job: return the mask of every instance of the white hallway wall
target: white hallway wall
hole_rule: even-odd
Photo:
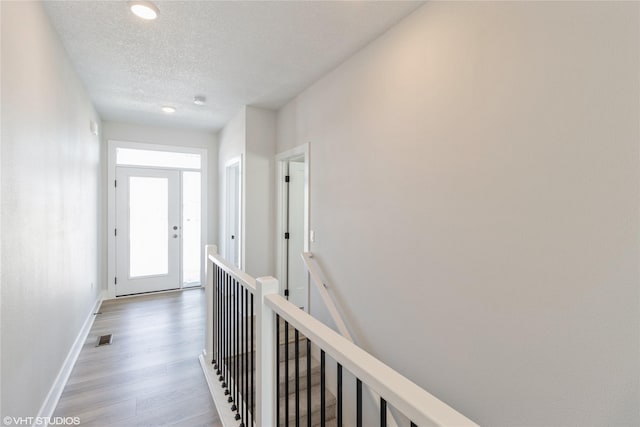
[[[311,227],[317,234],[311,249],[325,268],[349,323],[367,349],[477,422],[488,426],[639,425],[639,192],[639,3],[480,2],[476,3],[429,3],[291,101],[278,113],[278,152],[311,141]],[[316,315],[327,318],[316,298],[311,305]]]
[[[229,163],[240,157],[244,158],[245,153],[246,119],[245,108],[243,107],[225,126],[218,134],[219,143],[218,158],[218,181],[219,185],[218,192],[219,196],[218,201],[218,228],[219,232],[218,249],[220,254],[226,255],[226,236],[229,234],[226,228],[226,202],[227,198],[226,187],[226,168]],[[244,213],[240,224],[242,239],[244,239],[245,232],[244,227]],[[244,264],[245,254],[244,256],[245,246],[244,244],[241,248],[242,252],[241,257],[241,263]],[[245,180],[243,177],[242,182],[242,193],[245,194]],[[242,173],[244,173],[245,166],[242,165]]]
[[[208,186],[207,205],[208,217],[207,221],[208,229],[207,241],[202,244],[217,242],[217,217],[218,211],[216,206],[218,181],[217,172],[218,143],[217,134],[210,132],[170,127],[163,127],[116,122],[104,121],[102,136],[102,155],[105,160],[102,165],[102,177],[104,185],[108,185],[107,180],[107,157],[108,141],[112,140],[184,147],[198,148],[207,150]],[[101,262],[102,274],[106,287],[107,279],[107,252],[105,247]],[[101,226],[103,242],[107,242],[107,218],[105,213]],[[107,209],[107,197],[105,191],[101,201],[104,213]]]
[[[275,275],[275,259],[273,250],[275,234],[274,230],[275,220],[275,162],[274,158],[276,142],[276,115],[274,111],[252,107],[246,107],[246,165],[245,178],[246,182],[245,215],[246,222],[245,227],[246,235],[248,239],[246,249],[247,272],[257,277]]]
[[[98,251],[100,153],[98,137],[89,132],[89,123],[91,119],[99,125],[100,121],[57,36],[39,2],[1,2],[2,74],[2,167],[1,204],[2,208],[1,317],[2,354],[1,359],[2,416],[36,416],[85,320],[99,296]]]
[[[255,277],[275,275],[275,259],[273,251],[274,243],[275,190],[274,186],[275,174],[276,115],[273,111],[245,105],[219,133],[219,155],[218,159],[219,175],[219,249],[221,254],[225,255],[226,215],[226,167],[230,161],[242,156],[242,210],[241,231],[243,243],[242,250],[243,269]]]

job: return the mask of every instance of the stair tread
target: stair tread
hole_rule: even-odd
[[[291,346],[295,345],[295,333],[291,332],[288,337],[288,342]],[[306,346],[306,338],[303,334],[299,334],[298,342],[305,342],[305,345],[300,345],[300,351]],[[282,347],[285,343],[285,335],[283,331],[279,337],[279,342]],[[257,340],[254,334],[253,350],[255,350],[257,344]],[[239,339],[242,346],[244,338],[244,333],[241,333]]]
[[[311,396],[312,408],[311,406],[312,420],[316,417],[319,421],[320,415],[320,386],[318,385],[311,388]],[[325,402],[326,419],[330,419],[335,417],[335,412],[336,398],[326,389]],[[307,389],[305,389],[300,391],[300,411],[299,413],[301,417],[306,417],[307,413]],[[291,392],[288,397],[289,405],[289,420],[295,419],[295,392]],[[284,402],[281,402],[280,412],[281,418],[284,417],[285,409]]]

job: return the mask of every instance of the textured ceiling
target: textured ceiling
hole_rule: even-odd
[[[45,7],[97,109],[103,119],[136,123],[170,125],[217,131],[245,104],[276,109],[419,6],[420,2],[391,1],[273,2],[156,1],[160,14],[156,21],[143,21],[130,13],[126,1],[46,1]],[[198,107],[191,102],[196,94],[207,96],[206,106]],[[177,113],[168,116],[159,110],[163,104],[177,107]]]

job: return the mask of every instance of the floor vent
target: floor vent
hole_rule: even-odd
[[[102,346],[104,345],[108,345],[112,344],[113,336],[112,334],[107,334],[109,335],[103,335],[99,337],[96,347]]]

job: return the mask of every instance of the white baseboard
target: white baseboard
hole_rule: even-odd
[[[37,417],[46,419],[52,417],[62,393],[80,353],[83,346],[95,320],[95,314],[99,309],[101,304],[105,296],[104,290],[96,300],[74,342],[70,349],[68,354],[53,384],[38,413]],[[42,426],[47,427],[47,423]]]
[[[221,421],[224,427],[238,427],[240,423],[239,421],[235,420],[235,412],[232,412],[229,404],[220,383],[211,363],[211,359],[207,358],[206,349],[202,353],[199,357],[200,363],[204,373],[210,392]]]

